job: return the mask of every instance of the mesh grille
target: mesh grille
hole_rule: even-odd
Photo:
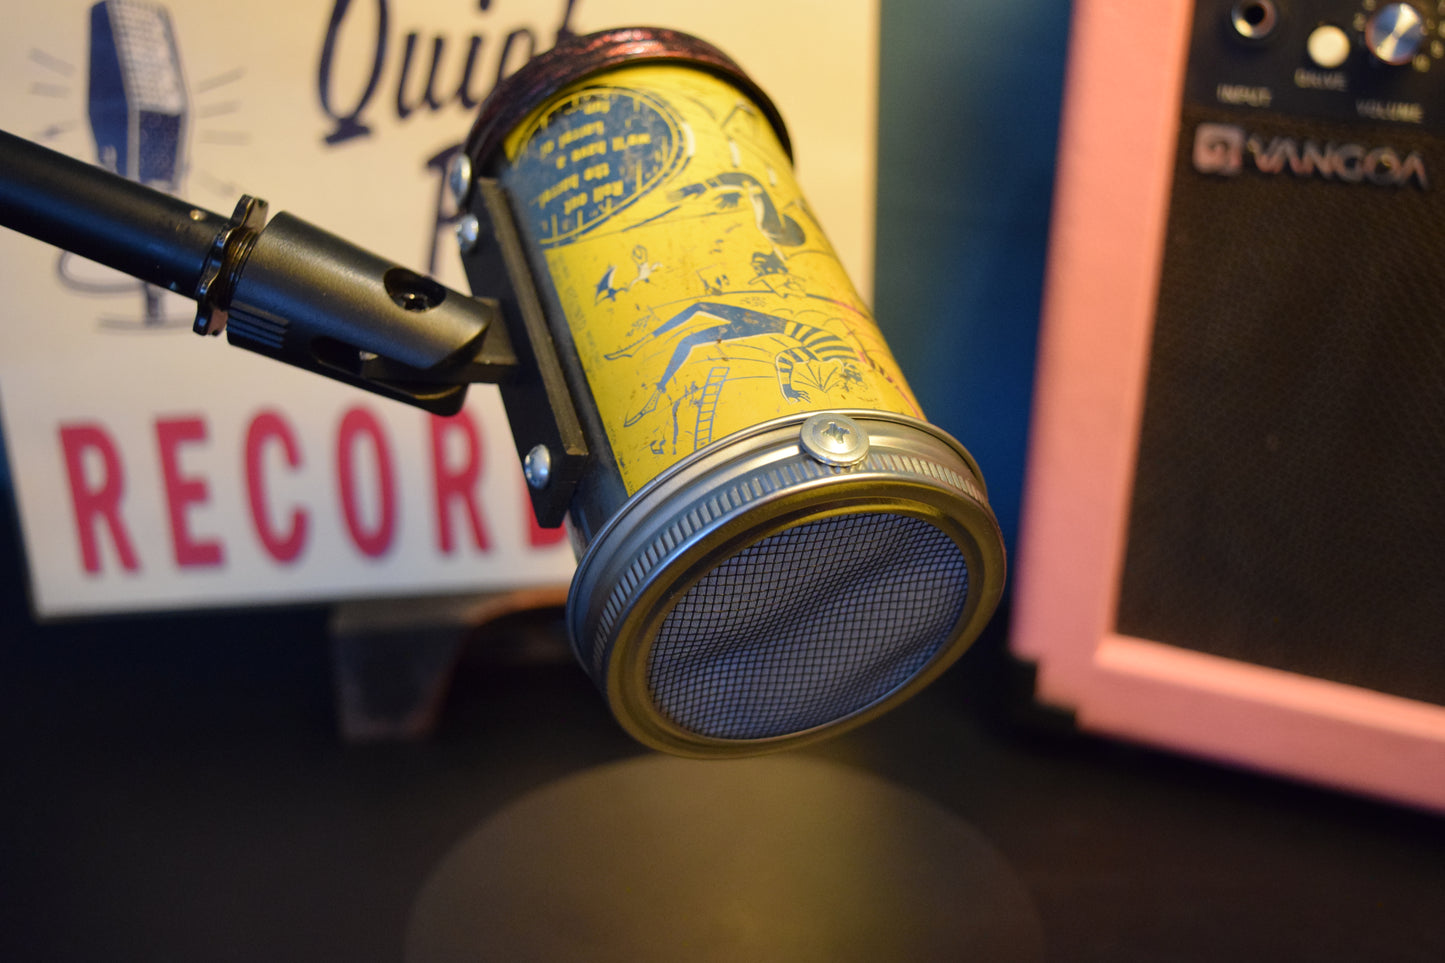
[[[882,699],[916,675],[948,641],[968,596],[968,566],[949,535],[923,519],[891,513],[843,515],[800,525],[767,538],[732,557],[705,575],[677,604],[661,626],[648,657],[647,686],[658,711],[681,727],[711,739],[759,739],[790,734],[842,719]]]
[[[1181,131],[1116,625],[1123,634],[1445,706],[1445,590],[1445,324],[1445,272],[1423,268],[1432,257],[1391,252],[1438,252],[1445,197],[1441,192],[1357,190],[1327,181],[1199,177],[1188,166],[1196,124],[1219,117],[1213,110],[1186,107]],[[1359,138],[1361,129],[1271,117],[1270,134],[1342,143]],[[1437,150],[1441,139],[1421,133],[1403,141],[1391,133],[1395,149]]]

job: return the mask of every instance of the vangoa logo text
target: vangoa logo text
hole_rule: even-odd
[[[1235,125],[1204,123],[1196,127],[1192,156],[1193,167],[1201,173],[1231,177],[1239,175],[1248,167],[1264,175],[1290,174],[1296,177],[1316,177],[1348,184],[1366,183],[1390,187],[1403,187],[1411,183],[1422,190],[1428,188],[1428,177],[1423,156],[1416,150],[1403,155],[1393,147],[1294,139],[1250,133]]]

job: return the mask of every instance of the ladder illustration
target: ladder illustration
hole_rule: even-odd
[[[713,423],[723,384],[726,380],[730,369],[726,366],[715,366],[710,369],[699,403],[699,409],[694,437],[696,450],[704,447],[712,441]]]

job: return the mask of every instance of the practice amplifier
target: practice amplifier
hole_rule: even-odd
[[[1015,656],[1037,665],[1036,699],[1072,712],[1082,729],[1124,737],[1430,808],[1445,808],[1445,2],[1213,0],[1150,3],[1079,0],[1074,15],[1011,641]]]

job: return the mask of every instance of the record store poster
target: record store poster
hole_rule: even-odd
[[[0,418],[29,566],[33,606],[40,617],[157,609],[497,589],[566,582],[574,561],[562,531],[537,529],[496,389],[474,386],[462,415],[446,420],[192,333],[194,303],[9,231],[0,229]],[[731,54],[778,104],[793,137],[800,184],[860,292],[871,292],[877,73],[877,0],[743,0],[682,4],[656,0],[275,0],[223,5],[195,0],[60,0],[15,8],[0,41],[0,129],[112,169],[227,217],[244,193],[465,291],[443,179],[445,161],[466,135],[477,105],[497,81],[562,35],[626,25],[669,26],[698,35]],[[116,151],[114,131],[142,101],[165,121],[146,126],[147,169]]]

